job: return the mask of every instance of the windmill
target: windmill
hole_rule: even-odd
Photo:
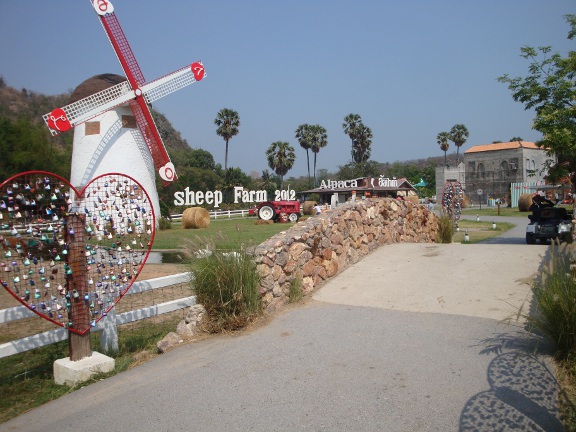
[[[166,186],[178,177],[154,122],[148,105],[162,97],[204,78],[205,72],[201,62],[197,62],[155,80],[146,82],[117,18],[112,3],[107,0],[89,0],[96,12],[125,73],[127,80],[118,80],[63,107],[55,109],[42,117],[53,135],[57,135],[81,124],[117,111],[130,113],[135,125],[133,132],[128,134],[118,132],[125,127],[122,121],[106,128],[104,135],[98,135],[100,142],[91,149],[77,145],[75,133],[74,153],[87,153],[88,164],[104,169],[116,152],[145,153],[154,169],[134,170],[133,162],[123,160],[121,168],[130,167],[130,171],[145,172],[147,178],[135,178],[117,171],[98,173],[96,169],[75,168],[73,158],[71,183],[50,173],[43,173],[46,191],[51,189],[56,181],[61,194],[64,187],[71,187],[60,208],[52,201],[48,207],[39,207],[38,203],[47,197],[36,197],[36,212],[28,211],[13,214],[30,222],[32,217],[39,217],[41,210],[52,215],[57,208],[62,214],[54,216],[64,224],[57,230],[68,232],[68,237],[60,238],[52,231],[53,239],[66,250],[67,262],[77,267],[69,266],[66,273],[68,286],[63,286],[62,293],[53,293],[54,301],[59,301],[59,295],[78,294],[78,302],[88,301],[92,287],[90,271],[95,271],[94,266],[86,265],[91,246],[85,240],[96,230],[96,238],[105,234],[108,240],[114,240],[114,234],[124,250],[129,232],[138,236],[149,235],[149,241],[139,242],[145,257],[141,262],[136,262],[132,280],[126,282],[122,294],[128,290],[147,259],[153,239],[159,205],[157,195],[151,196],[150,191],[156,191],[154,168]],[[71,302],[64,304],[70,313],[68,325],[71,360],[77,361],[91,355],[88,314],[85,304],[77,306]],[[18,187],[32,183],[27,176],[39,174],[32,172],[14,176],[14,184]],[[120,136],[131,135],[139,142],[133,150],[127,149]],[[0,281],[2,286],[18,297],[16,285],[12,290],[0,268]],[[25,295],[21,302],[30,309],[34,309],[30,296]],[[28,231],[21,233],[14,227],[17,236],[28,235]],[[46,193],[53,200],[59,199],[55,192],[53,196]],[[48,235],[44,234],[46,241],[51,241]],[[48,321],[54,319],[47,314]]]
[[[177,178],[174,166],[171,161],[154,122],[148,105],[158,99],[204,78],[206,73],[201,62],[197,62],[150,82],[146,81],[115,14],[113,4],[108,0],[89,0],[96,12],[125,73],[127,81],[121,82],[63,107],[54,109],[43,117],[52,135],[57,135],[122,105],[128,104],[134,116],[137,127],[150,153],[154,165],[165,187]]]

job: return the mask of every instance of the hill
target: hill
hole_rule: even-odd
[[[30,91],[25,88],[18,90],[7,85],[0,75],[0,154],[2,154],[2,163],[0,167],[0,179],[9,177],[19,172],[30,170],[47,170],[69,178],[72,148],[73,133],[69,132],[52,137],[45,125],[42,116],[56,107],[61,107],[67,104],[71,94],[67,93],[56,95],[46,95]],[[166,146],[168,152],[171,156],[177,153],[180,157],[192,150],[181,136],[180,132],[175,129],[164,115],[152,109],[152,115]]]

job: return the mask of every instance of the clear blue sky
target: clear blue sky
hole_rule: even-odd
[[[208,149],[223,166],[225,142],[215,134],[214,118],[222,107],[237,110],[241,121],[240,133],[230,141],[229,166],[236,166],[248,173],[268,168],[264,153],[273,141],[287,141],[296,149],[296,165],[287,175],[306,175],[306,156],[294,137],[294,131],[301,123],[320,124],[328,130],[328,146],[319,152],[317,167],[333,171],[350,160],[350,140],[342,131],[343,118],[350,113],[358,113],[373,132],[372,159],[383,163],[443,155],[436,143],[436,135],[458,123],[466,124],[471,134],[462,151],[476,145],[518,136],[532,142],[541,136],[531,128],[533,113],[524,111],[522,104],[513,101],[507,87],[496,80],[499,75],[526,76],[528,63],[519,56],[520,47],[549,45],[564,55],[575,44],[565,38],[569,29],[562,15],[576,12],[576,4],[571,0],[308,0],[114,0],[115,11],[147,80],[154,79],[195,61],[203,60],[208,78],[154,103],[155,108],[164,113],[192,147]],[[88,0],[0,0],[0,74],[10,86],[48,94],[57,94],[71,90],[90,76],[107,72],[123,74],[118,61]]]

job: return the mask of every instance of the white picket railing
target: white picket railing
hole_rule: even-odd
[[[65,340],[69,337],[67,329],[59,328],[23,338],[0,344],[0,359],[9,356]],[[189,307],[196,303],[196,296],[190,296],[119,314],[110,313],[105,319],[107,320],[115,318],[115,325],[120,325],[139,320],[148,318]],[[188,282],[191,280],[191,274],[187,272],[141,281],[135,282],[126,295],[132,295],[148,291]],[[35,313],[24,306],[18,306],[0,311],[0,324],[11,322],[26,318],[37,317]],[[104,320],[100,320],[90,331],[102,331],[104,327]]]
[[[250,216],[249,214],[249,210],[243,209],[245,210],[236,210],[214,211],[209,211],[210,217],[211,219],[234,218],[242,218]],[[182,219],[182,214],[175,214],[170,216],[172,221],[178,221]]]

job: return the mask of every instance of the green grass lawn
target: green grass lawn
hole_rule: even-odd
[[[53,361],[69,356],[68,341],[64,341],[0,359],[0,390],[2,394],[0,401],[0,424],[20,414],[49,401],[56,399],[81,387],[121,372],[140,362],[157,355],[156,342],[173,330],[182,318],[173,312],[170,317],[164,317],[158,322],[142,322],[137,325],[129,325],[119,332],[119,352],[107,354],[115,358],[116,368],[108,374],[96,375],[88,381],[78,385],[77,388],[71,388],[66,385],[58,385],[54,382],[53,373]],[[91,343],[92,347],[99,347],[99,334],[91,334]]]
[[[481,221],[477,222],[474,220],[467,220],[461,219],[458,224],[460,229],[459,231],[454,233],[453,240],[454,243],[463,243],[465,232],[468,231],[469,237],[469,243],[474,243],[497,236],[514,227],[514,224],[498,222],[495,229],[492,228],[492,222]]]
[[[192,241],[198,245],[214,243],[217,249],[236,249],[244,245],[245,247],[256,246],[272,236],[280,232],[290,228],[295,225],[291,223],[283,223],[265,224],[259,225],[255,224],[256,218],[238,218],[234,219],[223,219],[211,220],[208,228],[198,229],[183,229],[180,222],[176,222],[172,223],[172,229],[164,230],[157,230],[153,245],[153,250],[167,250],[182,249],[186,247],[187,240]]]
[[[523,217],[527,217],[530,212],[521,212],[516,208],[500,207],[499,211],[497,207],[482,207],[482,209],[476,208],[466,208],[462,210],[462,215],[474,215],[478,214],[480,217],[501,216]],[[572,211],[572,205],[562,205],[561,207],[566,207],[570,215]]]

